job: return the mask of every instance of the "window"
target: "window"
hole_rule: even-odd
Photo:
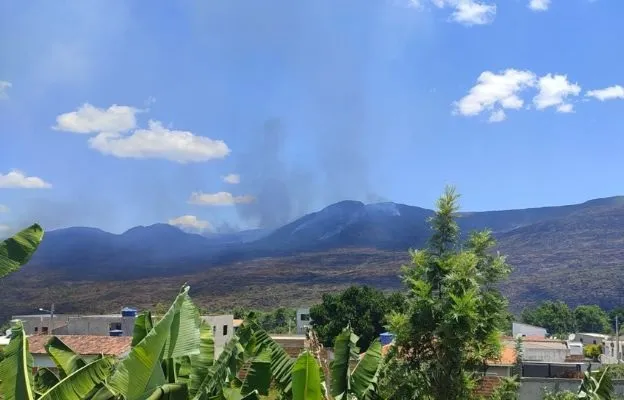
[[[216,333],[216,326],[213,325],[213,337]]]
[[[228,327],[227,325],[223,325],[223,336],[227,336],[228,332]]]
[[[38,327],[35,327],[34,329],[34,333],[37,334],[38,332]]]
[[[45,335],[48,334],[48,327],[42,327],[42,329],[41,333]]]
[[[597,344],[595,339],[594,341],[593,339],[593,344],[596,345]]]
[[[109,324],[109,330],[122,330],[122,324],[118,322],[114,322]]]
[[[300,316],[300,320],[303,321],[309,321],[310,319],[310,315],[308,314],[301,314]]]

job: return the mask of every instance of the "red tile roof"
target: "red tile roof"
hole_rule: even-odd
[[[80,355],[95,355],[102,354],[106,355],[119,356],[130,350],[132,338],[128,336],[124,337],[101,336],[85,335],[54,335],[75,352]],[[44,347],[51,337],[50,335],[37,335],[28,337],[29,347],[29,351],[33,354],[47,354]]]

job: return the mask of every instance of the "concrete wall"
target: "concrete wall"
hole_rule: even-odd
[[[567,348],[551,348],[541,349],[531,348],[527,346],[523,346],[523,360],[528,362],[531,361],[540,361],[554,363],[560,363],[565,361],[567,357],[570,353]]]
[[[112,324],[122,324],[122,317],[119,315],[111,315],[109,316],[81,316],[73,317],[68,320],[68,331],[70,335],[85,335],[108,336]]]
[[[576,392],[578,390],[581,380],[577,379],[538,378],[522,378],[519,393],[520,400],[539,400],[543,398],[543,391],[545,387],[552,391],[563,391],[568,390]],[[624,395],[624,381],[618,379],[614,384],[615,393],[620,396]]]
[[[40,334],[43,328],[47,328],[49,333],[51,333],[50,314],[42,314],[40,315],[31,315],[13,316],[13,319],[18,319],[22,321],[26,335]],[[61,332],[67,325],[67,321],[70,316],[68,315],[59,314],[54,316],[53,321],[55,330],[54,333],[63,334],[66,332]]]
[[[536,336],[545,337],[547,333],[546,329],[539,327],[537,327],[526,324],[514,322],[512,325],[512,332],[514,339],[517,335],[526,336]]]

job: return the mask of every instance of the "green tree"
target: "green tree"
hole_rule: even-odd
[[[412,262],[403,268],[403,280],[408,289],[408,310],[404,313],[395,313],[391,319],[391,327],[396,336],[396,345],[382,379],[382,392],[389,398],[465,400],[472,397],[472,389],[476,382],[475,373],[483,368],[487,359],[499,358],[501,349],[499,328],[505,323],[507,302],[497,289],[497,284],[509,274],[510,268],[503,257],[491,251],[496,243],[489,231],[473,233],[465,244],[461,246],[459,230],[456,220],[458,209],[458,197],[453,188],[447,188],[443,196],[438,200],[436,213],[430,220],[433,232],[427,248],[411,252]]]
[[[616,316],[617,318],[617,324],[618,322],[620,332],[623,332],[622,331],[624,327],[624,307],[620,306],[614,308],[610,310],[608,314],[609,316],[611,332],[615,334],[616,322]]]
[[[540,304],[537,307],[524,309],[521,315],[522,321],[528,324],[539,326],[545,328],[550,335],[564,336],[568,334],[576,332],[576,326],[574,314],[567,304],[561,301],[552,301],[548,300]]]
[[[313,325],[320,341],[327,347],[333,347],[333,339],[340,334],[346,325],[350,325],[353,330],[360,338],[358,344],[362,350],[366,350],[372,341],[385,331],[386,317],[392,310],[402,307],[401,300],[403,296],[399,294],[391,295],[387,297],[381,291],[368,286],[352,286],[338,294],[325,294],[322,298],[322,303],[311,307],[310,314]]]
[[[604,333],[608,333],[610,330],[610,326],[609,317],[607,313],[597,305],[580,305],[575,308],[574,313],[576,327],[579,332]]]

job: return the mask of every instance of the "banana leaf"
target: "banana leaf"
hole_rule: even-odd
[[[196,400],[202,400],[211,399],[223,391],[223,386],[236,376],[240,362],[240,356],[244,353],[244,349],[239,342],[237,337],[233,337],[226,345],[213,366],[209,368],[207,373],[202,380],[193,398]]]
[[[153,327],[153,322],[151,312],[147,311],[140,314],[136,317],[134,326],[133,331],[133,336],[131,344],[131,347],[133,347],[143,340],[151,330]]]
[[[320,367],[313,355],[307,351],[300,355],[294,365],[292,375],[292,388],[293,400],[322,400],[323,398],[321,383]]]
[[[12,328],[11,339],[8,345],[3,348],[4,358],[0,363],[0,393],[4,396],[2,400],[34,400],[33,379],[31,374],[33,363],[33,359],[29,352],[27,339],[21,321],[16,321]]]
[[[222,396],[224,400],[260,400],[261,398],[258,392],[254,391],[245,395],[241,394],[238,390],[229,388],[225,388],[223,392],[223,396]]]
[[[188,400],[188,390],[186,385],[182,384],[166,384],[156,389],[151,395],[149,395],[145,400]]]
[[[79,369],[83,367],[87,364],[82,357],[79,356],[57,337],[54,336],[46,343],[45,348],[48,354],[58,368],[60,377],[62,379]]]
[[[285,398],[290,398],[292,394],[292,372],[294,364],[293,360],[283,347],[278,344],[262,329],[257,325],[252,325],[253,333],[253,339],[257,353],[262,351],[267,347],[271,353],[271,364],[270,368],[275,383],[283,394]]]
[[[83,400],[89,398],[104,382],[111,372],[115,361],[113,357],[103,357],[96,360],[75,371],[60,381],[41,396],[38,400]]]
[[[185,286],[163,318],[159,320],[144,338],[132,348],[128,356],[120,362],[107,383],[108,388],[115,396],[122,396],[127,400],[142,399],[145,393],[149,393],[167,383],[160,363],[166,359],[173,359],[185,356],[191,356],[199,353],[200,321],[197,310],[188,296],[189,287]]]
[[[189,392],[191,396],[195,396],[197,393],[202,382],[209,372],[209,369],[213,366],[215,353],[213,333],[210,325],[202,321],[200,328],[200,349],[198,354],[191,357],[191,368],[189,388]]]
[[[376,394],[376,387],[379,373],[382,362],[382,356],[381,351],[382,347],[379,340],[375,340],[369,347],[364,356],[357,364],[351,375],[351,391],[359,399],[375,398]]]
[[[40,244],[44,234],[43,228],[36,223],[16,234],[12,237],[0,242],[0,279],[20,269],[20,267],[28,262]]]
[[[269,348],[265,348],[263,351],[252,359],[246,376],[242,386],[241,393],[244,394],[248,394],[257,391],[259,395],[267,396],[268,394],[272,378],[271,369],[271,352]]]
[[[39,368],[37,372],[34,377],[34,389],[38,396],[44,393],[54,386],[59,382],[59,378],[48,368]]]
[[[347,327],[336,337],[334,347],[334,359],[330,364],[331,384],[330,382],[331,394],[334,398],[350,391],[350,360],[352,356],[356,356],[358,351],[356,344],[359,339],[352,331],[350,327]]]

